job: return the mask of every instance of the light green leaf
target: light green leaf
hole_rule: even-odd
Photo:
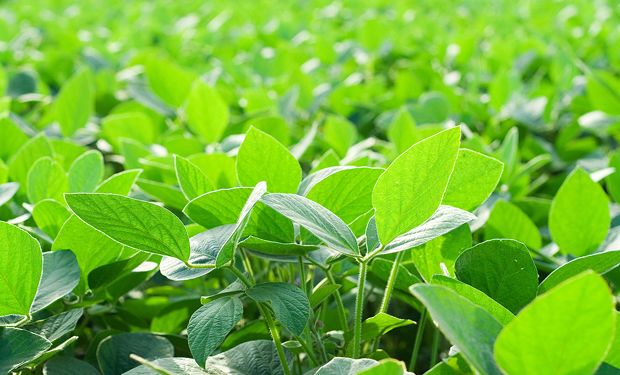
[[[186,99],[190,91],[195,80],[195,75],[179,66],[164,56],[152,54],[146,62],[145,67],[146,78],[150,87],[154,93],[166,103],[175,108],[179,108]]]
[[[359,250],[357,246],[357,239],[348,226],[336,215],[319,204],[301,196],[293,194],[268,194],[262,198],[262,202],[276,211],[305,228],[313,234],[338,251],[351,255],[359,254]]]
[[[354,125],[345,118],[343,117],[331,115],[327,117],[323,129],[323,135],[326,142],[340,157],[344,157],[351,146],[355,143],[357,136],[357,131]]]
[[[174,165],[177,178],[181,190],[187,199],[191,200],[214,189],[213,185],[206,175],[194,164],[187,159],[177,155],[174,155]]]
[[[362,341],[368,341],[384,335],[389,332],[395,329],[415,324],[412,320],[398,318],[386,313],[381,312],[367,319],[362,324]],[[353,336],[353,331],[348,331],[345,336],[349,341]]]
[[[320,246],[312,245],[306,245],[294,243],[285,243],[272,241],[252,236],[249,236],[238,244],[240,246],[249,250],[255,251],[266,254],[284,256],[303,256],[312,251],[317,250]]]
[[[194,84],[188,96],[184,109],[189,127],[202,140],[207,143],[213,143],[220,140],[229,122],[229,110],[227,105],[216,90],[203,81],[198,80]]]
[[[542,244],[542,239],[537,227],[527,215],[516,206],[506,201],[498,200],[495,204],[485,225],[484,230],[484,238],[487,240],[497,238],[508,238],[517,240],[523,243],[532,249],[537,250],[541,248]]]
[[[189,202],[182,211],[195,222],[208,229],[221,225],[234,223],[238,218],[243,207],[252,192],[252,188],[246,187],[238,188],[222,189],[209,192],[199,196]]]
[[[602,278],[591,271],[587,271],[564,282],[542,295],[521,311],[513,321],[506,326],[497,339],[495,346],[495,357],[499,365],[507,374],[540,374],[544,373],[565,374],[592,374],[603,360],[612,341],[616,316],[614,300],[606,283]]]
[[[467,284],[453,278],[441,275],[434,275],[431,280],[431,284],[444,286],[454,291],[463,297],[486,310],[490,314],[501,324],[505,325],[514,318],[514,314],[503,306],[481,291]]]
[[[593,254],[577,258],[563,265],[556,269],[544,279],[538,288],[538,293],[541,294],[553,288],[560,283],[587,270],[591,270],[600,274],[604,274],[612,270],[620,265],[620,251],[609,251],[605,252]]]
[[[255,340],[244,342],[225,352],[209,357],[207,360],[205,368],[222,370],[225,374],[246,375],[263,375],[267,374],[274,375],[282,375],[284,374],[274,343],[270,340]],[[287,359],[290,360],[290,355],[287,351]]]
[[[68,182],[66,174],[61,165],[50,157],[43,157],[36,161],[28,173],[27,193],[30,202],[35,204],[44,199],[53,199],[63,203],[63,193],[68,191]]]
[[[78,284],[80,280],[80,270],[75,255],[70,251],[61,251],[47,252],[43,254],[42,272],[41,279],[35,298],[31,307],[31,313],[36,312],[46,307],[55,301],[71,292]]]
[[[7,374],[21,365],[28,363],[43,353],[53,344],[43,337],[20,328],[14,328],[6,327],[0,329],[0,373]]]
[[[514,313],[518,311],[534,299],[537,293],[538,279],[537,269],[526,246],[516,240],[488,240],[464,251],[458,258],[455,265],[456,275],[458,279],[482,291]]]
[[[549,217],[549,229],[552,238],[558,245],[562,253],[578,256],[591,253],[604,241],[610,226],[609,200],[600,185],[592,181],[587,172],[580,168],[576,168],[566,179],[558,191],[552,202]]]
[[[19,183],[21,191],[25,192],[28,184],[28,172],[35,162],[39,159],[47,156],[52,157],[53,153],[51,145],[48,139],[43,134],[39,134],[28,141],[12,156],[8,163],[9,169],[9,177],[14,181]]]
[[[154,360],[160,358],[173,357],[174,351],[172,344],[165,338],[150,334],[144,333],[123,333],[107,337],[100,342],[97,349],[97,360],[103,375],[121,375],[140,364],[130,359],[129,355],[134,354],[139,356],[148,360]]]
[[[79,156],[72,164],[68,172],[69,188],[69,192],[93,192],[103,177],[104,171],[104,166],[103,157],[99,151],[95,150],[91,150]]]
[[[416,125],[415,121],[409,112],[406,108],[401,108],[394,117],[387,131],[387,137],[395,146],[398,154],[402,153],[415,143],[416,139],[415,131]]]
[[[620,330],[618,327],[620,320],[620,312],[616,311],[616,325],[615,334],[610,347],[608,351],[607,357],[605,358],[605,362],[620,369]]]
[[[443,204],[452,206],[470,211],[476,208],[484,202],[491,194],[495,189],[501,177],[503,169],[503,163],[496,159],[468,149],[460,149],[458,155],[454,169],[452,174],[443,200]]]
[[[0,206],[4,205],[6,203],[12,199],[19,189],[19,183],[13,182],[8,182],[10,183],[5,183],[0,185]]]
[[[126,113],[112,114],[106,117],[101,121],[102,137],[106,140],[117,150],[121,150],[121,140],[126,139],[132,140],[142,145],[150,145],[155,141],[156,131],[155,126],[150,118],[145,114],[141,112],[128,112]]]
[[[65,199],[73,212],[83,221],[121,244],[140,250],[156,254],[171,256],[183,260],[187,260],[190,254],[189,239],[184,226],[180,219],[164,208],[148,202],[113,194],[89,193],[73,193],[65,195]]]
[[[407,372],[405,365],[403,362],[393,359],[383,359],[377,364],[373,366],[358,373],[360,375],[381,375],[385,374],[396,375],[413,375],[413,373]]]
[[[32,215],[38,227],[53,239],[56,237],[61,228],[64,223],[71,215],[65,206],[57,201],[52,199],[46,199],[37,203],[33,208]]]
[[[301,335],[308,322],[310,311],[310,306],[307,296],[298,288],[290,284],[279,282],[266,283],[258,284],[246,290],[246,294],[255,301],[261,303],[269,302],[277,320],[294,335]]]
[[[130,170],[126,170],[118,173],[111,176],[105,180],[96,188],[95,192],[100,193],[109,193],[123,195],[127,195],[130,193],[131,189],[142,172],[142,170],[138,169],[134,169]]]
[[[413,145],[396,159],[392,163],[378,179],[373,191],[372,198],[379,236],[382,243],[388,243],[398,236],[421,224],[431,216],[439,206],[443,198],[448,182],[456,161],[460,139],[460,127],[455,127],[425,139]]]
[[[202,365],[206,364],[207,359],[221,344],[228,334],[242,317],[243,311],[243,305],[239,299],[235,297],[223,297],[210,302],[204,305],[194,312],[191,317],[187,328],[188,334],[189,347],[196,362]]]
[[[0,316],[12,314],[28,315],[38,287],[42,272],[42,254],[40,244],[31,235],[15,226],[4,222],[0,222],[0,276]]]
[[[94,93],[92,79],[92,75],[89,70],[83,69],[78,72],[67,81],[63,85],[54,103],[54,107],[56,119],[59,123],[62,134],[66,137],[70,137],[79,129],[85,126],[94,109]]]
[[[267,181],[268,192],[277,192],[292,193],[296,191],[301,180],[301,168],[298,162],[285,146],[281,144],[271,136],[251,126],[238,152],[236,168],[238,179],[241,185],[248,186],[252,186],[261,181]]]
[[[399,236],[385,246],[382,254],[394,253],[414,248],[443,235],[475,219],[474,215],[466,211],[456,208],[448,206],[440,206],[434,214],[426,221],[422,224]]]
[[[0,134],[4,134],[0,139],[0,159],[7,160],[18,151],[20,147],[28,141],[28,137],[10,117],[0,118]]]
[[[426,307],[434,321],[438,324],[439,328],[452,344],[456,345],[469,364],[482,374],[500,375],[501,373],[493,357],[493,346],[496,338],[503,326],[488,312],[479,306],[445,286],[419,284],[411,286],[410,290]]]
[[[328,363],[322,366],[316,371],[314,375],[355,375],[362,371],[371,367],[378,363],[376,360],[364,358],[362,359],[355,359],[343,357],[336,357],[331,359]]]
[[[149,196],[153,198],[153,200],[162,202],[166,206],[180,210],[184,208],[187,202],[185,197],[179,188],[165,183],[143,179],[138,179],[136,183],[141,190]]]
[[[323,278],[323,281],[315,286],[309,299],[310,304],[312,309],[315,309],[329,297],[343,286],[339,284],[332,284],[326,281],[328,280]]]
[[[620,150],[616,150],[615,152],[611,153],[609,160],[609,167],[616,169],[613,173],[606,178],[606,182],[609,193],[613,198],[615,202],[620,202]]]
[[[237,186],[238,184],[236,173],[235,159],[223,153],[213,153],[211,154],[198,154],[188,157],[188,160],[197,165],[215,186],[217,189]]]

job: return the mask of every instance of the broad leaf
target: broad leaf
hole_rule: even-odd
[[[227,335],[242,317],[243,311],[243,305],[239,299],[235,297],[223,297],[210,302],[204,305],[194,312],[191,317],[187,328],[189,345],[193,356],[197,363],[205,366],[207,358],[221,345]]]
[[[68,182],[66,174],[61,165],[50,157],[43,157],[35,162],[28,173],[27,192],[30,203],[35,204],[44,199],[53,199],[63,203],[63,195],[68,189]]]
[[[605,281],[591,271],[587,271],[564,282],[542,295],[521,311],[513,321],[506,326],[497,339],[495,346],[495,357],[499,365],[506,373],[525,374],[556,373],[561,374],[593,374],[605,357],[613,336],[616,315],[614,300]]]
[[[162,370],[174,375],[180,374],[187,375],[226,375],[226,372],[213,368],[205,370],[198,366],[194,360],[190,358],[162,358],[151,361],[144,360],[143,364],[123,374],[126,375],[162,375]]]
[[[384,359],[377,364],[363,371],[359,372],[360,375],[381,375],[385,374],[398,375],[413,375],[413,373],[406,371],[406,367],[404,363],[400,361],[393,359]]]
[[[43,374],[48,375],[100,375],[99,371],[88,362],[80,360],[67,356],[57,356],[46,362],[43,368]]]
[[[606,252],[598,253],[577,258],[559,267],[546,277],[538,287],[538,293],[541,294],[553,288],[562,282],[587,270],[591,270],[600,274],[604,274],[614,269],[620,265],[620,251],[608,251]]]
[[[315,373],[315,375],[356,375],[361,371],[369,368],[377,364],[378,362],[372,359],[362,358],[364,359],[356,359],[341,357],[336,357],[331,359],[328,363],[320,367]]]
[[[213,185],[211,182],[198,167],[187,159],[177,155],[174,155],[174,165],[177,178],[181,190],[187,199],[191,200],[209,191],[213,190]]]
[[[64,195],[67,203],[73,212],[84,222],[124,245],[140,250],[157,254],[171,256],[183,260],[188,260],[190,251],[188,235],[181,221],[169,211],[161,207],[151,203],[113,194],[89,193],[74,193]]]
[[[194,84],[187,98],[184,110],[190,129],[202,140],[207,143],[211,143],[219,141],[227,126],[229,121],[229,110],[227,105],[215,89],[211,87],[205,82],[198,80]]]
[[[68,334],[74,330],[79,319],[82,317],[83,309],[80,308],[76,309],[72,309],[50,317],[37,321],[31,322],[21,328],[44,337],[51,342],[53,342]]]
[[[518,311],[534,299],[537,293],[538,275],[536,267],[526,246],[516,240],[490,240],[479,244],[463,252],[458,258],[455,265],[456,275],[458,279],[482,291],[514,313]]]
[[[0,221],[0,276],[0,316],[12,314],[28,315],[38,287],[42,272],[42,252],[38,241],[29,234],[13,225]]]
[[[41,336],[19,328],[4,327],[6,328],[0,328],[0,373],[7,374],[11,372],[11,370],[29,362],[37,357],[51,347],[51,342]]]
[[[250,236],[239,243],[239,246],[250,250],[272,255],[291,256],[303,256],[312,251],[317,250],[320,246],[310,245],[305,245],[294,243],[285,243],[266,240],[256,237]]]
[[[460,139],[460,128],[455,127],[423,140],[413,145],[396,159],[392,163],[378,179],[373,191],[372,198],[379,236],[382,243],[387,244],[400,235],[423,223],[435,212],[441,203],[453,169],[456,161]]]
[[[368,341],[382,336],[395,329],[415,324],[412,320],[398,318],[386,313],[381,312],[365,320],[362,324],[362,341]],[[349,340],[353,337],[353,331],[348,331],[345,337]]]
[[[80,280],[80,270],[75,255],[70,251],[61,251],[47,252],[43,254],[42,272],[40,284],[35,298],[31,307],[31,312],[36,312],[46,307],[58,299],[70,293],[78,284]]]
[[[32,214],[34,220],[39,228],[53,239],[55,238],[65,222],[71,215],[71,214],[65,206],[57,201],[52,199],[46,199],[39,202],[33,207]]]
[[[52,147],[48,139],[43,134],[39,134],[28,141],[12,156],[8,163],[9,169],[9,175],[13,181],[20,183],[20,191],[26,192],[27,183],[29,170],[37,160],[43,157],[53,157],[53,152]]]
[[[94,109],[94,93],[92,80],[92,76],[89,70],[83,69],[70,78],[62,87],[54,103],[55,116],[60,126],[62,134],[66,137],[70,137],[79,129],[85,126]]]
[[[13,182],[8,182],[10,183],[5,183],[0,185],[0,206],[1,206],[10,201],[17,192],[19,189],[19,183]]]
[[[136,169],[126,170],[118,173],[111,176],[105,180],[94,190],[98,193],[109,193],[123,195],[128,195],[136,181],[142,172],[142,170]]]
[[[329,116],[326,120],[323,129],[323,135],[326,142],[333,150],[337,152],[340,157],[344,157],[351,146],[355,143],[357,136],[357,132],[355,126],[345,118],[337,116]]]
[[[255,301],[261,303],[268,302],[273,310],[276,319],[294,335],[301,335],[308,322],[310,311],[310,306],[307,296],[298,288],[290,284],[277,282],[265,283],[256,285],[246,290],[246,294]]]
[[[487,221],[484,228],[485,239],[504,238],[508,238],[517,240],[523,243],[532,249],[537,250],[541,248],[542,244],[542,239],[537,227],[527,215],[516,206],[503,200],[498,200],[495,204]]]
[[[68,176],[69,192],[94,192],[104,175],[104,166],[103,157],[99,151],[91,150],[78,157],[72,164],[68,172]]]
[[[165,338],[150,334],[144,333],[122,333],[116,335],[110,336],[101,341],[97,348],[97,360],[103,375],[120,375],[139,365],[129,357],[132,353],[148,360],[153,360],[165,357],[171,357],[175,354],[172,344]]]
[[[267,181],[268,192],[276,192],[291,193],[296,192],[301,180],[301,168],[298,162],[285,146],[281,144],[271,136],[253,127],[248,132],[238,152],[236,168],[239,181],[243,186],[253,186],[262,181]]]
[[[267,374],[276,375],[280,375],[284,374],[275,346],[271,340],[256,340],[243,342],[231,349],[208,358],[205,368],[222,370],[225,374],[248,375],[262,375]]]
[[[208,229],[221,225],[234,223],[238,218],[243,207],[252,192],[252,188],[243,187],[243,188],[222,189],[209,192],[199,196],[189,202],[183,210],[186,215],[195,222]]]
[[[604,241],[610,226],[609,200],[602,188],[589,177],[588,173],[578,167],[565,180],[553,200],[549,216],[549,229],[552,238],[558,245],[562,253],[578,256],[591,253]]]

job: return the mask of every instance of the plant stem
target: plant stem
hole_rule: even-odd
[[[319,363],[316,357],[313,352],[313,350],[307,342],[300,336],[295,337],[298,342],[299,342],[306,352],[310,361],[313,363],[313,366],[317,366],[320,364]]]
[[[439,329],[435,325],[434,330],[432,344],[431,356],[430,360],[430,364],[429,368],[433,367],[437,361],[438,354],[439,350],[440,338],[440,333]]]
[[[354,332],[352,354],[352,358],[357,358],[360,356],[361,348],[361,339],[362,321],[362,317],[364,301],[364,293],[367,269],[367,261],[360,261],[358,282],[356,300],[355,315],[354,326]]]
[[[245,274],[235,267],[233,266],[229,266],[228,269],[239,278],[239,279],[246,287],[250,287],[254,285],[254,282],[248,278]]]
[[[279,332],[270,312],[261,304],[261,303],[257,303],[258,307],[266,322],[274,342],[277,352],[280,361],[285,375],[291,375],[291,371],[289,367],[288,363],[280,337]]]
[[[334,292],[334,297],[336,305],[339,322],[342,330],[345,332],[348,330],[348,324],[346,316],[346,309],[345,309],[341,294],[339,289]],[[330,269],[324,269],[326,276],[331,284],[335,285],[337,284]]]
[[[395,283],[397,279],[399,269],[404,253],[405,252],[400,252],[397,254],[391,269],[385,290],[379,312],[385,313],[387,312],[391,296]]]
[[[300,278],[300,284],[301,288],[304,293],[304,294],[308,295],[308,292],[306,286],[306,277],[305,268],[302,257],[298,257],[299,266]]]
[[[422,341],[423,334],[427,319],[427,309],[423,308],[417,330],[414,345],[411,356],[409,364],[409,370],[415,373],[415,367],[417,362],[418,356]]]

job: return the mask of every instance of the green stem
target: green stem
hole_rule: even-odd
[[[421,313],[421,317],[420,318],[413,348],[409,364],[409,370],[415,373],[415,367],[417,362],[418,356],[422,341],[423,334],[427,319],[427,310],[424,308]]]
[[[361,339],[362,323],[362,319],[364,300],[364,293],[367,269],[368,263],[365,261],[360,262],[358,282],[356,300],[355,315],[354,326],[354,332],[352,354],[352,358],[359,358],[361,350]]]
[[[244,267],[253,280],[254,279],[254,275],[252,265],[249,257],[245,251],[241,250],[242,256],[242,260]]]
[[[334,298],[336,305],[336,310],[341,328],[345,333],[348,329],[348,324],[346,316],[346,309],[345,309],[341,294],[339,289],[334,292]],[[335,285],[337,284],[332,273],[330,269],[326,269],[325,272],[326,276],[331,284]]]
[[[270,312],[260,303],[258,303],[258,307],[266,322],[270,332],[276,348],[278,356],[282,366],[285,375],[291,375],[291,371],[289,367],[288,363],[280,337],[279,332]]]
[[[318,366],[319,364],[318,360],[314,354],[313,350],[310,346],[302,337],[298,336],[295,337],[298,342],[299,342],[306,352],[310,361],[313,363],[313,366]]]
[[[299,266],[300,278],[300,282],[302,291],[308,296],[308,292],[306,286],[306,277],[305,268],[302,257],[300,257],[302,256],[298,257]]]
[[[434,329],[432,344],[431,356],[430,360],[430,364],[429,368],[433,367],[437,361],[438,353],[439,355],[440,334],[439,328],[435,326]]]
[[[214,264],[192,264],[186,261],[184,263],[188,268],[197,269],[212,269],[216,267],[216,265]]]
[[[229,266],[228,269],[239,278],[239,279],[246,287],[250,287],[254,285],[253,281],[248,278],[245,274],[235,267],[233,266]]]
[[[385,313],[387,312],[390,300],[395,283],[397,279],[400,264],[403,258],[404,252],[399,252],[396,257],[393,264],[388,278],[387,283],[383,297],[379,312]]]

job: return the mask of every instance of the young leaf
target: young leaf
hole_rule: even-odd
[[[39,202],[33,207],[32,214],[34,220],[39,228],[53,239],[55,238],[66,220],[71,216],[71,214],[64,205],[53,199],[46,199]]]
[[[434,214],[426,221],[422,224],[399,236],[385,246],[381,254],[386,254],[398,252],[414,248],[445,234],[476,218],[473,214],[460,209],[448,206],[440,206]]]
[[[416,124],[409,111],[405,108],[400,108],[389,126],[387,133],[388,139],[396,146],[396,150],[398,154],[402,153],[415,143],[416,137]]]
[[[415,324],[412,320],[398,318],[386,313],[381,312],[365,320],[362,324],[362,341],[368,341],[382,336],[395,329]],[[353,336],[353,331],[348,331],[345,336],[349,341]]]
[[[495,204],[485,225],[484,234],[485,240],[497,238],[508,238],[517,240],[523,243],[532,249],[537,250],[541,248],[542,244],[542,239],[537,227],[527,215],[516,206],[506,201],[498,200]]]
[[[210,180],[206,177],[198,167],[187,159],[177,155],[174,155],[174,165],[177,178],[181,190],[187,199],[191,200],[207,192],[211,191],[214,187]]]
[[[153,360],[166,357],[173,357],[174,353],[174,349],[172,345],[166,338],[146,333],[123,333],[107,337],[99,343],[96,353],[98,363],[103,375],[120,375],[139,365],[130,358],[130,354],[134,354],[149,360]]]
[[[454,169],[452,174],[442,203],[469,211],[475,209],[487,199],[495,189],[500,179],[503,169],[503,163],[496,159],[468,149],[460,149],[458,155]]]
[[[189,239],[183,223],[171,212],[161,207],[151,203],[113,194],[89,193],[73,193],[65,195],[65,200],[73,212],[84,222],[122,244],[135,249],[157,254],[175,257],[182,260],[187,260],[190,254]]]
[[[344,157],[350,147],[355,143],[357,136],[357,132],[355,126],[345,118],[337,116],[328,116],[324,124],[323,133],[325,140],[332,149],[337,152],[340,157]]]
[[[464,251],[458,258],[455,265],[456,275],[458,279],[482,291],[514,313],[518,311],[534,299],[537,293],[538,279],[537,269],[526,246],[516,240],[488,240]]]
[[[313,234],[338,251],[350,255],[356,255],[360,253],[357,246],[357,239],[350,229],[339,217],[319,204],[301,196],[293,194],[266,194],[261,201],[281,214],[310,231]]]
[[[93,192],[103,177],[104,173],[104,166],[103,157],[99,151],[91,150],[79,156],[72,164],[68,172],[68,176],[69,192]]]
[[[243,311],[243,305],[237,297],[224,297],[212,301],[201,307],[192,314],[187,328],[189,345],[192,355],[198,364],[204,366],[208,357],[221,345],[227,335],[242,317]]]
[[[274,312],[276,319],[294,335],[301,335],[308,322],[310,311],[310,306],[307,296],[298,288],[290,284],[278,282],[258,284],[246,290],[246,294],[255,301],[260,303],[269,302]]]
[[[461,353],[475,370],[484,374],[500,375],[501,373],[493,357],[493,346],[496,338],[503,326],[481,307],[444,286],[419,284],[410,287],[411,292],[425,305],[433,319],[450,342],[458,347]]]
[[[9,374],[14,369],[33,360],[51,347],[52,343],[43,337],[20,328],[5,327],[0,330],[0,373]]]
[[[291,193],[296,192],[301,179],[301,168],[298,162],[285,146],[281,144],[271,136],[253,127],[251,127],[247,133],[244,141],[238,151],[236,168],[239,181],[243,186],[253,186],[262,180],[267,182],[268,191],[275,192]]]
[[[373,191],[372,198],[378,231],[381,242],[387,244],[400,235],[423,223],[437,210],[443,198],[448,182],[456,161],[460,139],[460,127],[455,127],[425,139],[413,145],[396,159],[392,163],[378,179]]]
[[[587,270],[591,270],[600,274],[604,274],[612,270],[620,265],[620,251],[608,251],[605,252],[593,254],[577,258],[559,267],[546,277],[538,287],[538,293],[541,294],[553,288],[562,282]]]
[[[108,193],[122,195],[127,195],[130,193],[131,189],[142,172],[142,170],[138,169],[134,169],[130,170],[126,170],[118,173],[111,176],[105,180],[96,188],[95,192],[100,193]]]
[[[495,357],[499,365],[506,373],[525,374],[558,373],[565,374],[593,374],[605,357],[613,336],[615,321],[615,303],[607,285],[602,278],[591,271],[587,271],[562,283],[539,297],[521,311],[513,321],[506,326],[497,339],[495,346]]]
[[[39,134],[28,141],[12,156],[8,163],[9,169],[9,176],[14,181],[19,183],[21,191],[26,192],[26,188],[28,184],[28,173],[35,162],[42,157],[53,157],[53,152],[52,147],[49,141],[43,134]]]
[[[35,204],[44,199],[52,199],[63,202],[63,193],[68,190],[68,184],[67,177],[61,165],[49,157],[43,157],[35,162],[28,173],[27,193],[30,202]]]
[[[31,235],[13,225],[0,221],[0,276],[0,316],[12,314],[28,315],[38,287],[42,272],[42,254],[40,244]]]
[[[75,255],[70,251],[60,251],[48,252],[43,254],[42,272],[41,280],[34,300],[30,310],[34,313],[46,307],[58,299],[71,292],[78,284],[80,280],[80,270]]]
[[[229,122],[229,110],[227,105],[216,90],[203,81],[198,80],[193,85],[186,102],[184,110],[190,129],[202,140],[207,143],[211,143],[219,141],[223,134]]]
[[[66,137],[70,137],[79,129],[85,126],[94,109],[94,93],[91,74],[89,70],[83,69],[78,72],[67,81],[62,87],[54,103],[55,114],[62,133]]]
[[[609,200],[601,187],[590,178],[587,172],[580,168],[576,168],[564,181],[553,200],[549,216],[549,230],[552,238],[558,245],[562,253],[578,256],[591,253],[604,241],[610,226]]]

